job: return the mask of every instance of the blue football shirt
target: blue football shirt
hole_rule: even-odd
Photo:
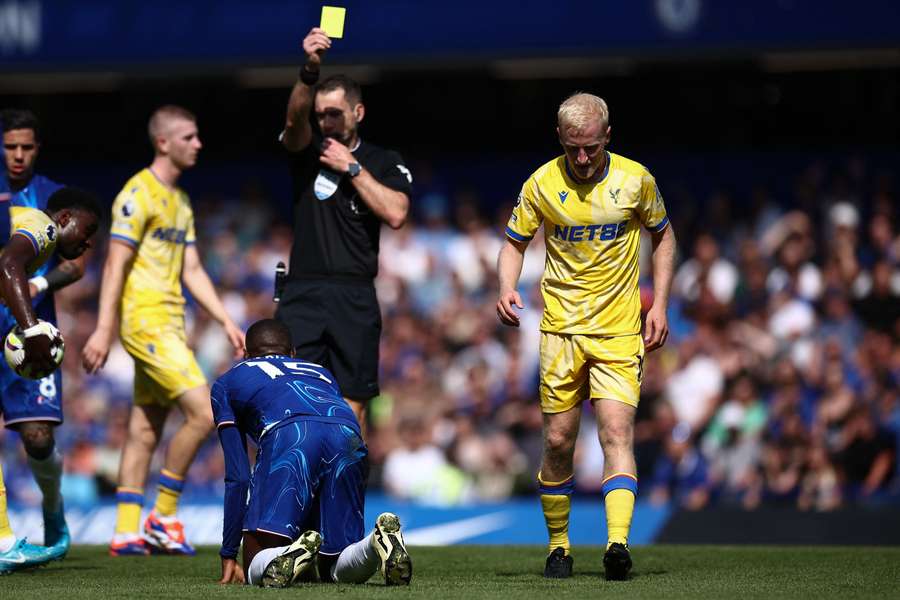
[[[238,363],[216,380],[212,387],[211,396],[214,419],[217,427],[233,424],[257,443],[265,432],[281,424],[300,418],[344,424],[359,432],[359,425],[352,410],[343,398],[332,374],[321,365],[295,359],[282,354],[247,359]]]

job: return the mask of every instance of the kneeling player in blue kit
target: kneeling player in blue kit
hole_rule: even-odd
[[[316,563],[322,582],[364,583],[380,568],[387,585],[409,584],[412,566],[403,542],[399,520],[392,512],[379,515],[374,530],[365,537],[363,520],[367,449],[361,437],[359,424],[327,369],[317,364],[294,359],[290,331],[280,321],[269,319],[257,322],[246,332],[246,357],[218,379],[211,389],[213,414],[225,456],[226,468],[221,583],[248,583],[270,587],[286,587],[299,580],[314,579]],[[256,463],[251,476],[246,444],[247,434],[258,444]],[[243,571],[235,562],[243,531]]]

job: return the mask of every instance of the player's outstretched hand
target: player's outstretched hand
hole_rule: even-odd
[[[86,343],[82,352],[82,365],[86,372],[90,374],[95,374],[101,370],[104,366],[108,356],[111,343],[111,336],[99,330],[95,330]]]
[[[498,316],[503,324],[514,327],[518,327],[520,323],[519,317],[514,308],[514,306],[520,309],[524,308],[522,300],[518,292],[514,290],[501,293],[496,306]]]
[[[223,584],[241,584],[245,583],[245,577],[242,569],[235,559],[222,558],[222,576],[218,583]]]
[[[314,65],[320,65],[325,52],[331,47],[331,41],[323,29],[314,26],[303,41],[303,49],[307,56],[307,63]]]
[[[229,320],[224,325],[225,331],[230,343],[234,349],[234,359],[240,359],[244,357],[245,349],[245,334],[236,324]]]
[[[647,314],[644,329],[644,343],[646,352],[651,352],[663,346],[667,339],[669,331],[667,321],[667,317],[664,309],[653,306]]]

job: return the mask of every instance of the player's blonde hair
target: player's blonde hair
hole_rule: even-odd
[[[576,92],[561,103],[558,112],[558,126],[562,129],[571,129],[578,130],[583,129],[589,122],[598,118],[604,128],[609,125],[609,112],[607,104],[602,98],[588,93]]]
[[[151,143],[155,151],[157,148],[157,138],[163,135],[166,128],[170,122],[178,119],[196,122],[196,116],[185,108],[175,105],[165,105],[155,110],[148,123],[148,132]]]

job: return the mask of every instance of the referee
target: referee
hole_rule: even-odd
[[[342,392],[364,428],[366,402],[378,394],[378,361],[381,317],[374,286],[377,272],[380,230],[383,222],[395,229],[401,227],[407,218],[412,177],[399,154],[360,140],[358,128],[366,113],[358,83],[341,74],[319,81],[321,59],[332,43],[321,28],[313,28],[302,42],[307,59],[289,99],[282,142],[287,151],[293,182],[295,226],[289,273],[275,317],[289,325],[298,358],[323,365],[333,373]]]

